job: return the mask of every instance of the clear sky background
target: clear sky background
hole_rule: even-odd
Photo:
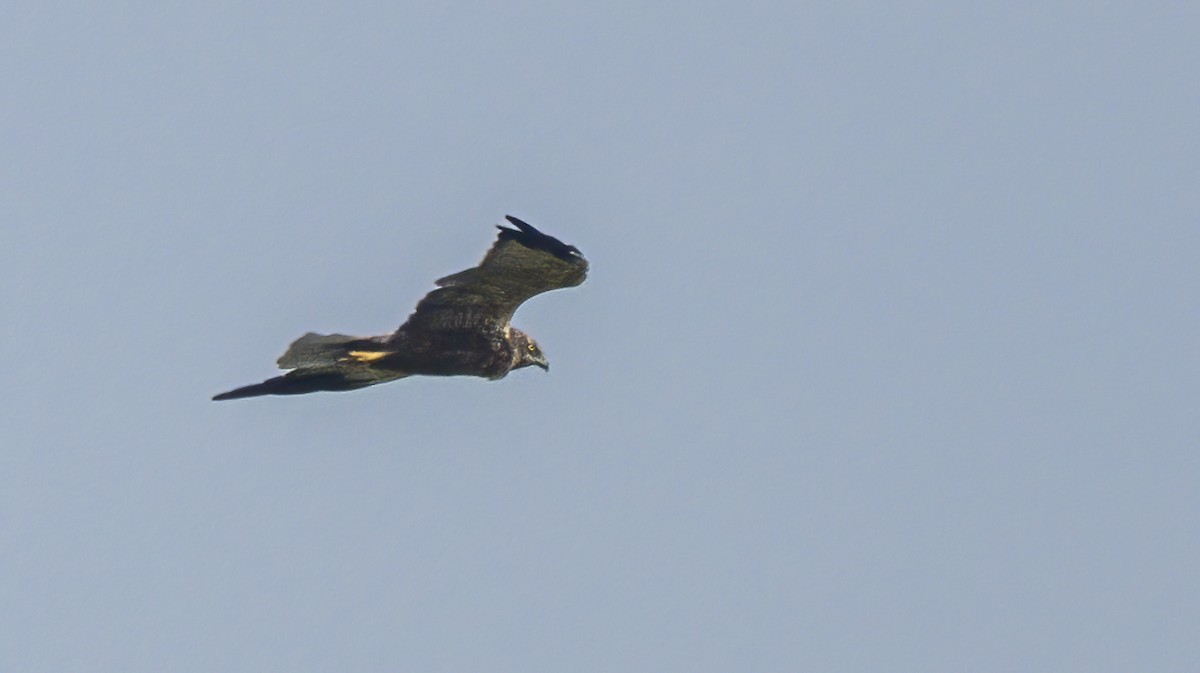
[[[6,3],[0,11],[0,337],[6,354],[0,440],[0,670],[13,673],[347,671],[493,672],[1194,671],[1200,658],[1200,85],[1200,6],[1192,2],[1042,2],[616,3]],[[210,403],[211,394],[274,375],[274,359],[304,331],[380,334],[396,328],[436,278],[477,263],[507,212],[580,247],[593,266],[586,285],[533,299],[515,318],[547,351],[553,371],[521,370],[503,380],[413,379],[352,393]]]

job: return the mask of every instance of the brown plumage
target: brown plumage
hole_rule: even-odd
[[[525,300],[549,290],[577,286],[585,280],[589,264],[577,249],[541,232],[519,219],[506,217],[515,229],[499,226],[499,237],[479,265],[436,281],[439,288],[427,294],[402,326],[394,334],[376,337],[307,334],[293,342],[277,364],[289,373],[214,396],[214,401],[268,395],[351,390],[416,375],[452,376],[465,375],[501,379],[514,369],[535,365],[548,371],[549,364],[534,339],[509,324],[514,313]]]

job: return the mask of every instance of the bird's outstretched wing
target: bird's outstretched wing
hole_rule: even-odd
[[[516,229],[498,225],[500,232],[497,240],[479,265],[435,281],[439,288],[424,297],[401,329],[410,328],[432,330],[481,327],[486,324],[507,325],[516,309],[527,299],[547,291],[580,285],[585,279],[589,265],[580,251],[512,216],[505,217]]]
[[[357,389],[406,377],[408,373],[393,367],[378,367],[374,364],[392,354],[384,345],[384,338],[366,338],[337,334],[327,335],[308,333],[293,342],[285,353],[277,362],[280,368],[293,370],[285,374],[259,383],[241,387],[215,396],[216,401],[264,395],[283,395],[300,394],[318,391],[340,391]]]

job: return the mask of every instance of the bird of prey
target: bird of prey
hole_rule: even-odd
[[[496,380],[516,369],[533,365],[549,371],[549,363],[535,340],[509,324],[514,313],[525,300],[547,291],[580,285],[586,278],[588,263],[578,249],[544,233],[514,217],[505,217],[516,229],[498,225],[499,237],[479,265],[436,281],[437,288],[424,297],[405,323],[389,336],[365,337],[308,333],[296,340],[277,361],[279,368],[292,370],[283,375],[216,395],[214,401],[266,395],[285,395],[358,389],[415,375],[453,376],[466,375]]]

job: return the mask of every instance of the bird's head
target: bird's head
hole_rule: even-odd
[[[516,350],[514,369],[530,366],[537,366],[548,372],[549,368],[549,363],[536,341],[524,333],[514,328],[511,333],[511,339]]]

